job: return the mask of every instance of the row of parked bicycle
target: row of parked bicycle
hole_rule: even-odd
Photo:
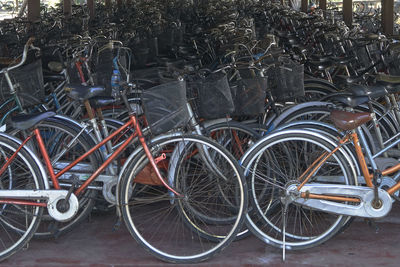
[[[5,66],[1,71],[0,196],[0,258],[5,259],[22,248],[32,237],[45,238],[56,237],[71,230],[89,216],[93,208],[115,208],[119,219],[116,228],[123,221],[134,239],[148,251],[162,260],[178,263],[193,263],[208,259],[228,246],[233,240],[243,238],[252,233],[268,244],[284,249],[303,249],[318,245],[344,230],[354,216],[372,219],[383,217],[390,211],[393,199],[398,199],[398,153],[400,114],[397,98],[399,77],[387,75],[396,72],[397,43],[385,36],[362,33],[359,28],[349,29],[342,23],[333,24],[319,16],[299,13],[270,2],[224,1],[222,13],[219,1],[211,1],[193,14],[192,22],[185,20],[184,11],[190,9],[190,4],[179,6],[180,1],[173,1],[175,11],[169,14],[166,30],[152,36],[153,29],[137,35],[133,47],[123,36],[132,24],[122,19],[121,12],[107,18],[121,21],[121,26],[113,27],[110,35],[89,34],[102,31],[98,25],[82,24],[82,35],[40,35],[40,39],[29,38],[20,57],[2,58],[0,63]],[[27,38],[21,33],[19,41],[3,45],[15,45],[10,51],[17,51],[19,42]],[[153,9],[162,19],[162,0]]]

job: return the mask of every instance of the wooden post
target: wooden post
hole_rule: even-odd
[[[284,0],[280,0],[281,5],[284,5],[285,3],[285,1]]]
[[[28,20],[32,22],[34,22],[40,20],[40,0],[29,0],[27,4],[28,4]]]
[[[19,7],[19,0],[15,0],[16,7],[16,11],[18,11]]]
[[[89,14],[91,19],[93,19],[95,14],[95,9],[94,0],[87,0],[87,6],[89,10]]]
[[[326,6],[326,0],[319,0],[319,8],[323,10],[327,10],[326,9],[327,4]]]
[[[388,36],[393,35],[394,23],[394,0],[382,0],[382,13],[381,18],[382,16],[382,21],[383,33]]]
[[[108,12],[109,12],[109,9],[111,9],[111,0],[105,0],[105,6]]]
[[[343,0],[343,19],[346,25],[350,27],[352,26],[353,19],[353,15],[352,8],[353,10],[352,0]]]
[[[65,17],[67,18],[71,17],[72,11],[72,5],[71,0],[63,0],[63,12]]]
[[[301,0],[301,11],[307,13],[308,9],[308,0]]]
[[[123,1],[121,0],[117,0],[116,3],[117,1],[117,5],[118,9],[122,8]]]

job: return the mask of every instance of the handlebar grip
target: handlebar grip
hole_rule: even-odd
[[[35,37],[30,37],[27,42],[26,45],[27,46],[28,46],[32,45],[35,40]]]

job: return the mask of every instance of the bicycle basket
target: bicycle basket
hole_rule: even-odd
[[[216,73],[210,75],[205,78],[200,78],[194,81],[189,83],[188,88],[189,86],[188,95],[194,98],[194,110],[199,117],[207,119],[212,119],[224,117],[231,114],[234,110],[234,103],[232,97],[231,92],[227,78],[225,74],[220,73]]]
[[[45,98],[44,89],[43,73],[42,68],[42,63],[41,59],[35,59],[29,59],[30,62],[25,64],[22,66],[9,72],[9,75],[14,86],[14,88],[17,92],[23,108],[32,106],[43,103]],[[11,97],[10,89],[4,75],[0,79],[0,97],[1,101],[5,101]]]
[[[113,73],[113,60],[114,56],[113,49],[107,45],[106,45],[99,49],[99,50],[96,56],[95,73],[96,79],[95,84],[97,84],[105,87],[105,92],[101,95],[106,96],[111,96],[112,92],[111,85],[111,77]]]
[[[270,83],[271,92],[275,99],[279,101],[287,101],[292,100],[297,97],[301,97],[304,96],[304,66],[290,60],[283,63],[279,66],[277,66],[271,69],[270,78],[271,76]]]
[[[265,106],[266,91],[268,84],[268,79],[265,77],[257,77],[252,79],[243,79],[236,82],[232,84],[231,88],[234,99],[235,107],[234,116],[250,116],[257,115],[264,112]]]
[[[144,108],[146,119],[149,124],[152,133],[156,135],[157,134],[163,133],[175,128],[185,126],[189,120],[189,114],[186,105],[187,101],[186,96],[186,82],[175,81],[168,83],[159,85],[146,90],[142,94],[142,103]]]

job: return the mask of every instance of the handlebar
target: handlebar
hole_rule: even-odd
[[[33,49],[41,50],[38,48],[33,46],[33,41],[34,43],[35,39],[34,37],[30,37],[24,47],[23,54],[22,53],[22,58],[19,63],[10,67],[5,68],[1,70],[0,69],[0,74],[3,73],[8,72],[21,66],[26,62],[28,51],[30,47],[35,48]]]

